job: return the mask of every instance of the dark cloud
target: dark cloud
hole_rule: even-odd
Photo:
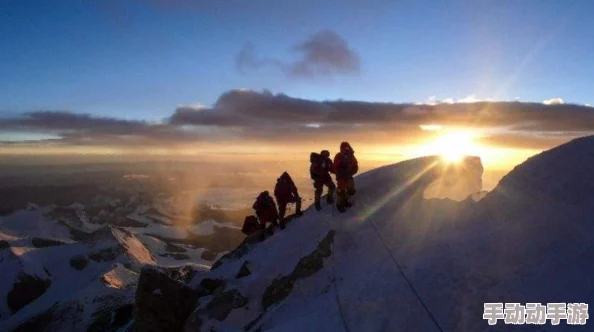
[[[21,117],[13,119],[8,119],[0,120],[0,128],[5,127],[19,127],[28,129],[49,130],[89,130],[109,134],[119,134],[131,132],[145,131],[150,127],[146,123],[138,121],[130,121],[110,118],[96,117],[86,114],[77,114],[65,111],[39,111],[26,113]]]
[[[199,138],[195,132],[181,130],[178,126],[167,124],[154,124],[142,121],[136,121],[94,116],[87,114],[80,114],[64,111],[39,111],[26,113],[17,118],[0,119],[0,130],[5,130],[26,132],[47,133],[58,136],[58,139],[43,139],[35,143],[52,144],[85,145],[112,144],[117,145],[153,144],[172,143],[195,140]]]
[[[540,103],[500,102],[485,102],[424,105],[346,101],[317,101],[295,98],[282,94],[273,94],[268,91],[233,90],[223,94],[212,108],[178,108],[171,118],[171,123],[178,125],[215,125],[222,129],[232,127],[237,136],[249,141],[268,142],[272,137],[277,142],[295,143],[314,142],[331,142],[337,137],[373,143],[391,141],[402,143],[410,137],[418,138],[423,135],[420,126],[426,124],[439,124],[443,126],[457,126],[481,129],[488,135],[482,142],[501,145],[507,141],[511,147],[541,148],[553,146],[578,136],[594,133],[594,108],[577,105],[547,105]]]
[[[136,146],[170,146],[203,143],[227,144],[232,143],[263,143],[275,145],[324,144],[345,139],[373,144],[391,142],[403,144],[427,135],[420,127],[429,124],[438,124],[442,126],[458,126],[482,129],[488,136],[481,140],[485,143],[536,148],[545,147],[594,132],[594,108],[567,104],[547,105],[540,103],[500,102],[485,102],[424,105],[346,101],[316,101],[291,97],[284,94],[274,94],[269,91],[233,90],[221,95],[212,107],[180,106],[164,123],[155,123],[100,117],[84,114],[56,111],[26,113],[20,117],[0,120],[0,130],[51,134],[52,138],[38,142],[45,144]]]
[[[417,127],[422,124],[435,123],[452,126],[505,127],[520,131],[590,131],[594,129],[594,108],[576,105],[546,105],[539,103],[501,102],[486,102],[430,105],[422,105],[349,101],[317,101],[295,98],[282,94],[273,94],[269,91],[259,92],[248,90],[233,90],[223,94],[212,108],[178,108],[170,119],[172,124],[211,125],[246,127],[264,127],[278,125],[286,125],[298,128],[310,124],[314,124],[329,128],[354,128],[365,125],[369,128],[399,128],[407,126]]]
[[[280,59],[263,57],[259,58],[255,55],[253,46],[250,42],[240,51],[236,58],[236,65],[239,71],[244,73],[250,70],[257,70],[266,67],[274,68],[279,70],[289,77],[298,78],[311,78],[321,76],[330,76],[340,74],[347,74],[358,73],[360,70],[360,58],[356,51],[350,47],[346,40],[336,33],[329,30],[323,30],[312,36],[307,40],[294,46],[291,50],[299,57],[294,61],[285,61]]]

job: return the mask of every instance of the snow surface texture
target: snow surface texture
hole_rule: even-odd
[[[453,215],[458,203],[450,200],[423,200],[423,192],[426,187],[442,177],[446,171],[438,158],[422,158],[381,168],[356,177],[357,190],[355,207],[344,214],[340,214],[327,205],[319,212],[309,208],[304,216],[289,224],[286,230],[277,232],[263,243],[256,244],[248,254],[237,260],[224,259],[222,265],[209,273],[208,278],[222,278],[228,280],[227,289],[237,288],[242,295],[251,300],[247,308],[235,310],[223,321],[212,320],[202,323],[202,330],[208,330],[211,325],[218,330],[236,330],[246,327],[262,313],[263,309],[260,302],[266,290],[276,277],[289,276],[300,260],[314,251],[319,243],[332,229],[336,231],[331,256],[325,259],[322,270],[306,278],[298,280],[287,298],[264,311],[264,316],[251,327],[284,331],[317,330],[344,330],[344,325],[340,313],[342,311],[350,331],[372,331],[385,330],[428,331],[434,328],[433,324],[390,258],[390,254],[379,239],[371,223],[372,218],[389,243],[409,247],[415,249],[424,237],[432,237],[445,226],[429,222],[435,215]],[[239,280],[234,277],[246,260],[252,274]],[[401,220],[398,233],[393,229],[395,220]],[[210,299],[201,299],[201,306],[205,305]],[[467,191],[466,196],[473,194],[474,187]],[[413,234],[417,241],[410,241]],[[340,307],[335,299],[340,298]]]
[[[516,168],[490,193],[478,201],[473,197],[461,202],[423,198],[423,192],[444,170],[436,158],[415,159],[371,171],[356,177],[356,205],[344,214],[335,213],[329,205],[319,212],[309,208],[303,216],[261,243],[255,244],[248,253],[239,258],[224,258],[219,266],[205,277],[226,279],[226,290],[236,290],[249,299],[248,304],[233,311],[223,320],[198,314],[202,308],[207,308],[212,296],[199,299],[198,308],[188,319],[186,330],[257,331],[498,331],[587,331],[589,326],[550,325],[538,326],[497,324],[494,328],[482,319],[484,302],[541,302],[594,303],[594,226],[592,219],[594,202],[594,137],[585,137],[535,156]],[[318,244],[331,230],[335,231],[331,255],[324,259],[321,270],[295,281],[286,298],[278,298],[267,309],[263,305],[266,291],[276,278],[290,275],[300,260],[313,252]],[[237,280],[236,275],[245,264],[252,273]]]

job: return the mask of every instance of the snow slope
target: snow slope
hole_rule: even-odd
[[[208,278],[219,278],[228,280],[227,289],[237,288],[240,293],[250,299],[249,309],[234,310],[224,321],[208,320],[201,316],[203,331],[212,326],[218,330],[236,330],[247,326],[265,312],[252,328],[275,329],[280,331],[317,330],[343,330],[344,326],[341,311],[351,331],[401,330],[412,331],[429,331],[434,327],[390,258],[390,254],[379,240],[371,222],[372,217],[382,232],[386,232],[390,225],[384,223],[385,219],[399,220],[401,231],[389,230],[385,237],[400,245],[405,238],[404,232],[413,232],[424,238],[433,237],[444,225],[425,222],[437,215],[456,214],[458,203],[448,200],[423,200],[423,190],[443,175],[444,170],[438,158],[422,158],[385,167],[357,176],[356,206],[344,214],[339,214],[326,205],[320,213],[308,208],[304,216],[291,223],[285,231],[278,232],[264,242],[257,244],[241,259],[223,259],[222,265],[209,273]],[[331,230],[335,231],[331,257],[325,259],[322,270],[305,278],[297,280],[290,295],[283,301],[264,310],[261,301],[264,294],[275,278],[290,275],[300,260],[316,250],[319,242],[329,234]],[[252,275],[236,280],[235,275],[246,260]],[[420,245],[420,237],[417,241],[406,243],[413,248]],[[200,307],[204,307],[212,298],[202,298]],[[407,219],[412,217],[419,218],[414,222]],[[400,311],[402,315],[394,314]]]
[[[301,217],[263,242],[252,245],[245,254],[225,257],[207,276],[198,276],[192,285],[197,285],[205,278],[226,280],[225,290],[236,290],[250,301],[221,318],[208,313],[218,298],[216,294],[200,298],[197,308],[187,321],[186,331],[215,330],[328,331],[537,331],[588,330],[588,326],[568,326],[562,321],[560,326],[516,326],[499,324],[492,328],[482,317],[484,302],[568,302],[594,303],[594,225],[592,221],[594,192],[594,138],[586,136],[531,158],[508,174],[494,190],[479,201],[468,199],[460,202],[423,198],[424,189],[441,178],[447,169],[437,158],[415,159],[371,171],[356,177],[357,189],[355,206],[344,214],[335,214],[328,205],[320,213],[310,208]],[[332,237],[331,254],[323,258],[323,266],[304,274],[303,263],[328,237]],[[243,265],[252,273],[241,278],[235,278]]]

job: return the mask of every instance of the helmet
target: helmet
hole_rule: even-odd
[[[343,154],[344,153],[348,151],[354,152],[352,148],[348,142],[342,142],[340,146],[340,150]]]

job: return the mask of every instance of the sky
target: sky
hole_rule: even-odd
[[[140,151],[144,153],[190,153],[197,150],[235,153],[239,151],[275,152],[279,146],[309,146],[350,138],[366,147],[375,144],[377,155],[403,152],[391,146],[437,135],[426,127],[430,123],[482,130],[483,144],[530,149],[523,156],[589,132],[594,124],[588,105],[594,105],[592,57],[594,53],[594,4],[590,1],[352,1],[133,0],[59,1],[0,0],[0,153],[46,153],[54,148],[64,153]],[[471,110],[467,103],[479,101],[531,102],[527,109],[478,103]]]

